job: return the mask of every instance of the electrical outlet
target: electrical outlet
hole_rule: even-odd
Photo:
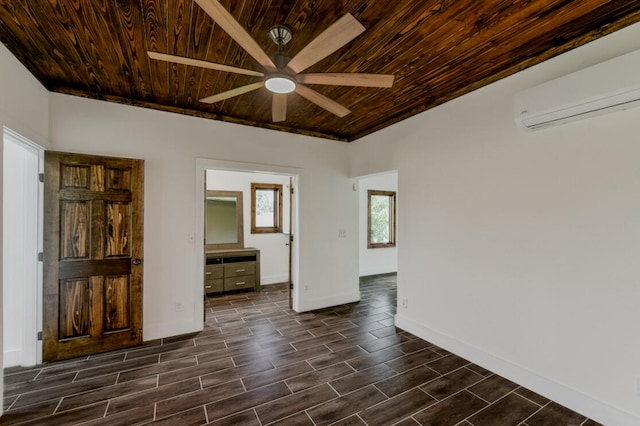
[[[177,312],[182,312],[183,310],[183,306],[181,302],[176,302],[174,306],[174,310]]]
[[[404,308],[408,308],[408,300],[407,298],[403,298],[402,301],[402,307]]]
[[[346,230],[344,229],[339,229],[338,232],[338,237],[341,238],[346,238]]]
[[[308,292],[308,287],[306,284],[304,287],[305,292]]]

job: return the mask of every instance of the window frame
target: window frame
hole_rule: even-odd
[[[251,183],[251,234],[272,233],[282,233],[283,231],[282,194],[283,184],[263,183]],[[260,227],[256,226],[256,190],[270,190],[274,191],[274,221],[273,226],[265,227]]]
[[[396,191],[372,190],[368,190],[367,195],[367,249],[396,247]],[[377,243],[372,242],[371,237],[371,224],[372,220],[371,204],[372,196],[389,196],[391,205],[390,207],[389,234],[389,242]]]

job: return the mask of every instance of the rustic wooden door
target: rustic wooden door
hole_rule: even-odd
[[[90,156],[65,153],[45,152],[44,255],[43,360],[49,361],[102,352],[140,344],[142,340],[143,174],[144,162],[140,160]]]

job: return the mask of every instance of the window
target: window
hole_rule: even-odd
[[[282,184],[251,183],[251,233],[282,233]]]
[[[395,247],[395,231],[396,227],[395,220],[395,210],[396,192],[390,191],[368,190],[368,248]]]

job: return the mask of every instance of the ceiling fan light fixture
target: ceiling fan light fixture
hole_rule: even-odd
[[[273,93],[282,94],[287,94],[295,91],[296,87],[296,82],[294,78],[286,74],[282,73],[275,73],[268,76],[265,81],[265,87]]]

